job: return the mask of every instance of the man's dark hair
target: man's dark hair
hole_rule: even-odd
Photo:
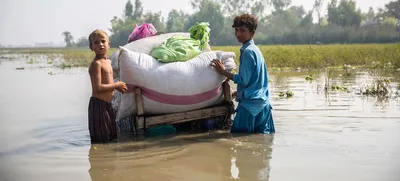
[[[243,15],[236,16],[234,20],[233,19],[233,23],[232,27],[239,27],[244,26],[248,28],[250,32],[254,32],[257,28],[257,17],[253,15],[249,14],[241,14]]]

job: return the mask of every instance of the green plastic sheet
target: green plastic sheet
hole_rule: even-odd
[[[151,56],[157,59],[161,62],[168,63],[170,62],[185,61],[189,60],[199,55],[208,45],[210,34],[209,22],[196,23],[196,24],[189,28],[190,37],[186,37],[177,35],[173,36],[165,41],[163,44],[152,49],[150,53]]]

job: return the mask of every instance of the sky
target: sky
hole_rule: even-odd
[[[69,30],[76,40],[83,36],[87,36],[95,29],[101,29],[108,30],[111,25],[110,20],[115,16],[121,17],[127,0],[34,0],[0,0],[1,7],[0,16],[0,45],[7,46],[18,46],[25,45],[32,46],[36,43],[53,43],[59,45],[64,45],[62,32]],[[190,5],[190,0],[141,0],[144,12],[157,12],[161,11],[163,16],[166,18],[170,10],[175,9],[182,10],[188,13],[194,13]],[[391,0],[355,0],[358,6],[366,13],[371,5],[373,8],[382,7]],[[314,0],[292,0],[292,5],[303,5],[306,10],[311,10]],[[134,4],[134,0],[130,1]]]

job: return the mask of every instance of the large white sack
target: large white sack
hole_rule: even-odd
[[[123,46],[125,48],[129,49],[129,50],[141,53],[150,54],[151,50],[155,47],[160,45],[168,39],[175,35],[178,35],[186,37],[190,37],[190,33],[178,32],[174,32],[176,33],[169,33],[143,38],[132,42]],[[109,58],[112,62],[112,66],[114,73],[114,78],[116,78],[120,76],[118,75],[119,69],[117,59],[119,54],[119,50],[118,50],[112,54]]]
[[[134,90],[135,87],[140,87],[142,91],[144,114],[163,114],[180,112],[199,109],[219,104],[224,100],[222,88],[222,84],[227,78],[216,72],[214,68],[210,66],[211,61],[217,58],[223,61],[228,71],[235,69],[236,65],[234,61],[235,55],[233,52],[226,52],[218,51],[204,52],[194,58],[184,62],[163,63],[159,61],[147,54],[132,51],[120,46],[119,64],[120,62],[120,80],[126,83],[128,87],[128,91],[120,96],[117,118],[119,120],[137,113]]]

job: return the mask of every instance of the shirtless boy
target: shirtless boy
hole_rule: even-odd
[[[110,47],[109,37],[108,37],[107,33],[101,30],[96,30],[89,35],[90,49],[95,52],[95,57],[90,64],[89,72],[92,88],[92,95],[90,99],[88,110],[88,122],[91,141],[93,143],[105,143],[117,138],[117,131],[114,113],[112,109],[111,101],[112,101],[114,94],[114,88],[123,94],[127,89],[126,83],[118,81],[114,84],[113,77],[113,72],[111,62],[107,57],[107,52]]]

